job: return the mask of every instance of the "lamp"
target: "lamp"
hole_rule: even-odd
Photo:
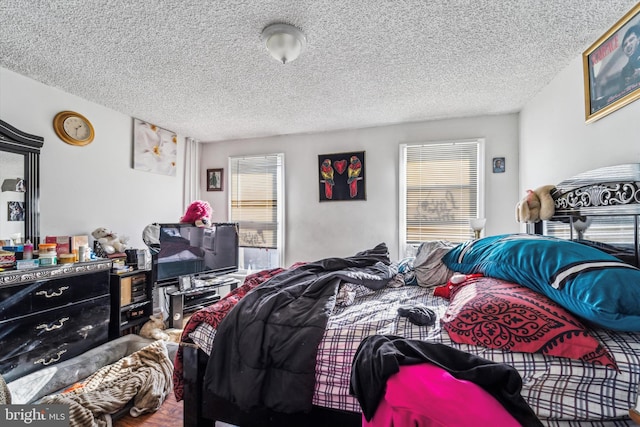
[[[476,218],[474,219],[470,219],[470,225],[472,229],[474,232],[474,238],[479,240],[481,232],[485,226],[486,222],[486,218]]]
[[[288,24],[273,24],[264,28],[262,32],[262,37],[265,42],[266,48],[274,58],[283,64],[291,62],[297,58],[304,48],[306,43],[306,36],[297,28]]]
[[[592,219],[591,217],[587,217],[584,221],[580,219],[577,219],[573,221],[573,228],[577,231],[578,235],[578,240],[583,240],[584,236],[584,233],[589,226],[591,225]]]

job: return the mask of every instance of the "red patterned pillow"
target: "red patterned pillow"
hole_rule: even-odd
[[[562,307],[545,296],[521,285],[487,277],[473,278],[464,286],[460,286],[452,291],[451,302],[442,319],[443,326],[454,342],[522,352],[536,353],[576,359],[617,369],[616,363],[608,351],[587,330],[584,325]]]

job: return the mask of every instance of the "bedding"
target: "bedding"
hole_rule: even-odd
[[[361,341],[370,335],[395,335],[442,344],[500,363],[505,363],[517,369],[523,380],[522,395],[545,425],[555,427],[578,425],[608,426],[627,425],[629,407],[634,405],[640,377],[640,334],[618,332],[596,327],[586,326],[589,333],[607,349],[618,366],[618,371],[588,362],[534,353],[514,352],[454,342],[443,328],[441,321],[449,305],[449,300],[433,295],[433,289],[417,286],[389,287],[373,292],[366,288],[355,286],[359,293],[353,304],[335,307],[318,348],[313,399],[313,405],[345,411],[360,412],[361,408],[355,396],[349,394],[351,363]],[[398,315],[397,308],[413,304],[424,304],[436,313],[438,320],[430,327],[413,325],[409,320]],[[215,330],[208,322],[198,322],[185,339],[193,341],[205,351],[209,352],[214,342]],[[607,424],[602,422],[613,418],[618,421]]]
[[[242,285],[233,290],[215,303],[196,312],[192,315],[183,330],[181,338],[181,344],[197,343],[204,348],[208,355],[211,351],[211,347],[219,324],[226,315],[247,292],[274,276],[286,270],[278,267],[274,269],[260,271],[247,276]],[[175,397],[180,402],[183,398],[184,387],[183,362],[183,345],[178,347],[174,360],[174,368],[172,376]],[[206,330],[199,329],[199,325],[207,325]],[[299,264],[295,264],[291,268],[296,268]]]
[[[522,234],[506,234],[470,241],[458,245],[443,257],[443,261],[450,269],[462,273],[478,273],[524,285],[548,297],[579,317],[602,327],[623,331],[640,331],[640,269],[623,262],[619,259],[593,247],[566,240],[545,236]]]
[[[457,379],[445,370],[428,363],[423,363],[415,365],[400,366],[398,373],[393,375],[386,381],[383,395],[371,420],[367,421],[363,416],[362,427],[414,426],[447,427],[453,426],[460,427],[494,426],[501,427],[523,427],[504,408],[501,404],[482,388],[471,381]],[[460,410],[460,401],[473,403]]]
[[[311,410],[315,371],[316,353],[331,311],[334,307],[339,284],[348,281],[375,290],[383,288],[392,277],[386,244],[380,244],[375,247],[346,258],[329,258],[306,264],[279,274],[247,293],[219,324],[204,378],[205,389],[216,395],[232,401],[244,410],[264,407],[285,413],[305,412]]]
[[[426,364],[443,369],[457,379],[468,381],[479,386],[490,395],[511,415],[524,427],[541,427],[540,421],[520,394],[522,381],[517,371],[510,366],[493,362],[439,343],[433,343],[422,340],[413,340],[391,335],[373,335],[363,339],[357,350],[352,364],[350,392],[358,398],[365,420],[370,421],[377,412],[378,405],[385,392],[387,380],[399,372],[402,366],[421,365]],[[445,388],[438,391],[452,399],[457,398]],[[432,402],[426,401],[422,403],[425,409],[432,405]],[[438,414],[439,409],[434,409],[429,415]]]
[[[609,353],[588,331],[581,322],[558,305],[543,295],[520,285],[488,277],[473,277],[461,283],[452,290],[450,303],[442,320],[442,324],[452,340],[456,342],[507,350],[526,352],[538,352],[549,355],[576,359],[616,369],[615,361]]]

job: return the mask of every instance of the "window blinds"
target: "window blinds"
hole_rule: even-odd
[[[404,146],[405,170],[404,183],[406,187],[405,208],[406,244],[414,245],[431,240],[445,240],[456,242],[468,240],[472,235],[469,223],[470,218],[479,217],[479,159],[480,141],[450,142]]]
[[[277,248],[278,224],[278,208],[279,180],[281,175],[282,159],[280,155],[266,155],[251,157],[239,157],[230,159],[231,169],[231,185],[230,218],[232,222],[238,222],[240,230],[239,243],[241,247],[266,248]]]

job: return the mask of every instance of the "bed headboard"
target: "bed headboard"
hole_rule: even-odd
[[[640,199],[640,164],[635,163],[605,167],[582,173],[557,184],[552,196],[555,202],[555,214],[550,220],[528,225],[528,231],[535,233],[576,240],[599,247],[623,259],[630,264],[640,266],[639,245]]]

